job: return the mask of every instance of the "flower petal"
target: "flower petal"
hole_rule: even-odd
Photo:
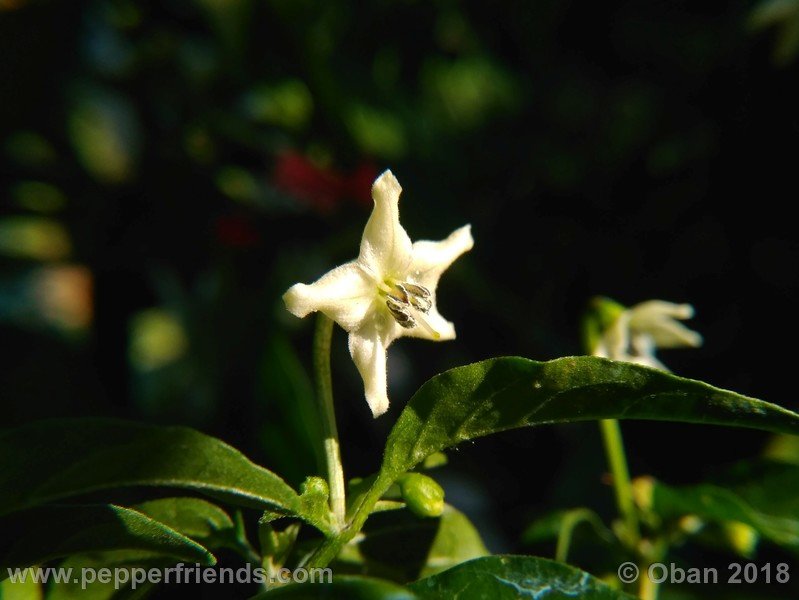
[[[376,298],[377,289],[373,280],[354,261],[340,266],[328,272],[311,285],[299,284],[294,285],[282,296],[288,311],[301,318],[314,311],[320,311],[335,321],[343,328],[348,331],[358,328],[367,316]]]
[[[593,354],[600,357],[616,360],[629,361],[628,352],[630,343],[629,332],[629,311],[624,311],[603,333],[599,342]]]
[[[663,348],[690,347],[699,347],[702,342],[702,336],[698,333],[679,323],[676,319],[687,319],[692,317],[694,312],[693,307],[688,304],[676,304],[657,300],[653,300],[637,305],[630,309],[630,326],[632,330],[646,333],[651,336],[656,346]]]
[[[652,336],[645,334],[633,334],[631,338],[631,347],[634,354],[628,357],[626,360],[635,364],[646,366],[667,372],[671,372],[666,366],[655,357],[655,351],[657,344]]]
[[[366,400],[375,418],[381,415],[387,411],[389,404],[387,393],[386,350],[392,340],[382,333],[382,328],[378,326],[377,319],[373,319],[362,327],[350,333],[348,343],[351,356],[363,380]]]
[[[413,258],[410,267],[410,276],[414,282],[424,286],[433,291],[436,286],[441,275],[459,256],[472,248],[474,243],[471,233],[471,225],[466,225],[452,232],[444,241],[417,241],[412,246]]]
[[[399,276],[405,272],[411,260],[412,244],[408,235],[399,223],[398,203],[402,188],[390,170],[386,170],[372,185],[372,195],[374,202],[374,207],[363,233],[358,261],[362,263],[378,277]]]

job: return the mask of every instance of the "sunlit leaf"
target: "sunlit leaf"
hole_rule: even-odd
[[[633,599],[628,595],[612,589],[606,584],[588,574],[573,567],[538,557],[509,555],[483,557],[462,564],[436,575],[421,580],[407,586],[425,600],[450,600],[455,597],[470,598],[489,598],[493,600],[516,600],[520,598],[545,598],[549,600],[563,600],[577,598],[585,600],[610,600]]]
[[[395,477],[413,467],[433,453],[467,440],[517,427],[612,418],[619,419],[641,419],[747,427],[769,431],[799,434],[799,415],[778,406],[650,368],[593,357],[567,357],[543,363],[514,357],[492,359],[450,370],[431,379],[420,388],[403,411],[389,436],[384,457],[383,472],[385,476]]]
[[[24,579],[20,578],[18,582],[13,582],[9,579],[2,579],[0,576],[0,599],[17,600],[42,600],[44,597],[42,586],[33,579],[33,569],[27,569]]]

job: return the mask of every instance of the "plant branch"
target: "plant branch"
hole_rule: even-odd
[[[333,327],[333,321],[320,312],[317,319],[313,347],[313,363],[315,375],[317,398],[319,409],[330,498],[330,506],[336,529],[342,529],[345,519],[345,483],[340,453],[333,398],[330,356]]]

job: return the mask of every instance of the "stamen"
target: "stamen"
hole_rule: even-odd
[[[410,283],[405,282],[403,285],[408,292],[413,295],[421,298],[428,299],[431,297],[431,292],[426,288],[422,286]]]
[[[426,287],[407,282],[390,281],[378,283],[379,289],[384,292],[386,300],[386,306],[398,324],[409,329],[419,324],[435,339],[440,339],[441,334],[434,330],[422,315],[428,313],[432,306],[432,294]],[[420,312],[413,312],[414,309]]]
[[[412,305],[423,313],[427,313],[432,308],[431,292],[426,288],[422,286],[406,282],[396,285],[401,288]]]
[[[416,319],[410,314],[410,307],[407,303],[392,295],[388,295],[386,299],[386,306],[398,324],[405,328],[413,328],[416,324]]]
[[[410,301],[413,306],[424,313],[428,313],[432,306],[431,300],[426,298],[420,298],[415,296],[411,296]]]
[[[409,304],[409,295],[407,290],[404,285],[405,284],[399,283],[395,283],[393,287],[395,292],[397,292],[396,296],[399,300],[405,304]]]

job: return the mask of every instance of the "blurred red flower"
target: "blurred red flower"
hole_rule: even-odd
[[[345,174],[330,168],[318,166],[301,154],[290,151],[278,156],[273,175],[273,184],[282,191],[320,212],[328,212],[334,209],[345,199],[351,199],[367,206],[371,205],[371,185],[377,175],[376,167],[371,162],[362,162],[351,174]]]
[[[216,239],[224,245],[237,248],[250,248],[256,246],[260,241],[260,235],[256,228],[249,221],[242,217],[234,215],[223,215],[216,218],[214,225],[215,229]]]

